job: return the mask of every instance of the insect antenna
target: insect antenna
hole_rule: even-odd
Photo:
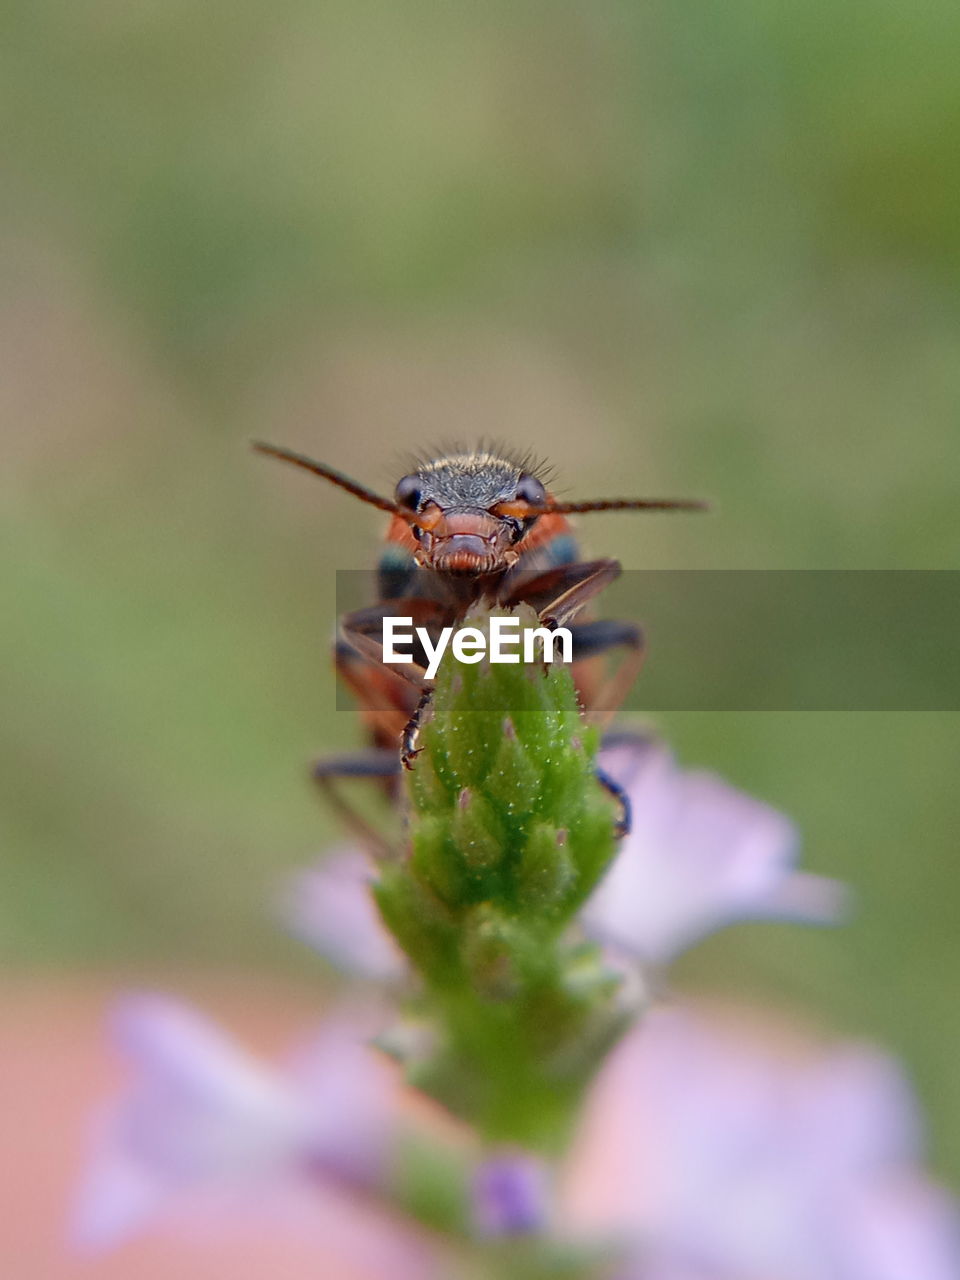
[[[663,511],[673,510],[682,511],[704,511],[709,509],[709,504],[704,501],[688,499],[601,499],[576,502],[549,502],[536,514],[573,514],[594,512],[638,510]]]
[[[273,457],[304,469],[325,479],[363,501],[384,511],[394,514],[407,515],[394,502],[379,495],[332,468],[286,448],[255,440],[251,445],[255,451]]]

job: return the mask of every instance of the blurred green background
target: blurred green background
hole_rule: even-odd
[[[352,717],[335,711],[329,656],[335,568],[366,568],[381,532],[377,515],[327,487],[250,455],[254,435],[298,447],[380,487],[396,479],[398,454],[440,438],[498,434],[550,458],[569,491],[705,494],[718,508],[709,519],[597,517],[583,530],[589,548],[637,567],[915,568],[959,567],[960,8],[943,0],[837,6],[824,0],[439,4],[353,0],[187,4],[179,0],[34,0],[2,6],[0,93],[6,120],[1,158],[2,580],[0,771],[0,954],[14,968],[147,976],[212,967],[316,973],[317,966],[276,928],[270,905],[282,876],[339,837],[304,779],[308,759],[356,737]],[[807,866],[851,881],[860,897],[855,923],[831,933],[749,926],[706,943],[680,967],[683,985],[780,1001],[840,1033],[877,1037],[905,1055],[929,1110],[936,1167],[960,1180],[959,974],[960,717],[947,714],[685,714],[659,718],[686,763],[706,764],[786,809],[803,827]]]

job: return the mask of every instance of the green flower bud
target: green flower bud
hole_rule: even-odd
[[[405,860],[387,867],[376,890],[382,916],[422,979],[418,1012],[432,1023],[435,1034],[422,1058],[409,1064],[412,1080],[492,1138],[548,1147],[559,1142],[582,1090],[622,1027],[617,978],[604,969],[599,953],[569,935],[575,912],[599,880],[615,850],[613,808],[593,769],[598,737],[583,721],[570,671],[560,664],[459,664],[449,653],[439,668],[432,704],[408,787],[410,806],[410,848]]]

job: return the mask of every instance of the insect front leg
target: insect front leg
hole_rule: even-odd
[[[541,621],[547,626],[555,628],[568,622],[622,571],[617,560],[604,559],[561,566],[537,573],[515,573],[505,584],[501,599],[507,607],[525,602],[535,608]],[[628,654],[615,673],[603,687],[602,696],[592,700],[588,710],[604,711],[607,719],[614,713],[636,677],[643,660],[644,646],[642,630],[630,622],[602,621],[571,624],[574,662],[584,660],[616,648],[625,648]]]
[[[500,594],[500,601],[507,608],[524,602],[535,609],[540,620],[549,627],[555,628],[568,622],[622,572],[618,561],[610,558],[555,567],[542,572],[516,571],[507,577]]]
[[[342,623],[337,660],[338,669],[346,682],[357,694],[363,715],[379,745],[399,747],[399,764],[410,770],[419,751],[418,741],[420,725],[431,700],[433,687],[426,677],[426,656],[418,640],[413,647],[411,660],[399,666],[385,665],[383,655],[383,618],[400,609],[411,618],[414,628],[421,627],[433,632],[447,623],[450,607],[429,598],[387,602],[350,615]]]
[[[414,711],[404,728],[401,738],[400,762],[405,769],[412,770],[415,757],[423,750],[418,745],[422,720],[425,713],[432,699],[432,687],[424,687]]]

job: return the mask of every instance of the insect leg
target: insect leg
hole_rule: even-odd
[[[615,671],[590,698],[585,709],[588,719],[605,723],[614,714],[634,680],[642,663],[644,654],[644,640],[641,628],[633,623],[617,620],[598,620],[574,624],[571,628],[574,662],[588,661],[615,648],[626,648],[627,654]],[[629,797],[623,787],[612,779],[602,768],[596,768],[596,778],[618,803],[620,812],[615,828],[616,836],[621,838],[630,832],[631,812]],[[614,738],[605,736],[602,745],[613,745]]]
[[[421,723],[425,712],[432,698],[432,689],[426,686],[422,691],[418,704],[403,730],[401,742],[400,762],[405,769],[412,770],[413,766],[413,761],[422,749],[418,745]]]
[[[597,779],[606,790],[616,798],[621,808],[621,814],[617,829],[617,835],[628,835],[632,826],[632,809],[628,789],[632,784],[647,753],[657,750],[657,739],[647,731],[627,728],[614,730],[604,734],[601,740],[601,752],[608,751],[624,746],[631,748],[631,769],[626,777],[621,773],[622,782],[614,781],[605,769],[596,769]]]
[[[334,661],[338,675],[357,700],[360,716],[374,745],[398,752],[403,728],[416,707],[420,689],[415,682],[406,678],[405,669],[386,665],[368,652],[365,646],[357,647],[351,630],[346,626],[334,645]]]
[[[574,661],[595,657],[619,647],[627,647],[640,650],[644,650],[644,639],[642,630],[638,625],[628,621],[603,619],[576,623],[570,628],[572,637]]]
[[[345,616],[340,623],[341,640],[338,644],[338,654],[342,644],[346,643],[353,651],[384,672],[384,679],[421,687],[426,676],[422,667],[414,660],[400,664],[385,664],[383,657],[383,626],[384,618],[400,607],[407,609],[413,618],[416,626],[419,622],[419,612],[412,607],[418,602],[404,602],[401,607],[392,602],[361,609]],[[349,681],[346,673],[341,670],[341,674]]]
[[[413,619],[414,625],[438,626],[446,620],[446,607],[432,600],[413,599],[400,602],[389,602],[348,616],[343,623],[337,649],[337,669],[359,697],[364,716],[379,745],[389,745],[391,738],[398,744],[400,764],[409,770],[420,749],[417,745],[421,721],[432,697],[432,685],[427,682],[423,664],[425,660],[418,643],[413,661],[398,667],[386,666],[383,661],[382,620],[391,610],[401,608]],[[385,695],[386,711],[378,700]],[[397,724],[399,712],[403,717]]]
[[[529,604],[536,610],[541,621],[551,627],[564,625],[604,588],[620,574],[622,568],[617,560],[603,559],[553,568],[541,573],[517,572],[506,579],[500,601],[507,607],[520,603]]]
[[[619,839],[628,835],[631,829],[632,819],[631,803],[628,794],[624,788],[601,769],[595,769],[595,777],[600,784],[617,803],[620,811],[614,827],[615,836]]]
[[[631,746],[635,758],[635,762],[639,762],[643,755],[656,749],[659,741],[651,731],[637,728],[622,727],[603,733],[601,740],[601,749],[608,750],[623,746]]]
[[[617,710],[637,677],[645,656],[645,643],[642,629],[636,624],[621,620],[598,620],[574,624],[571,628],[573,657],[575,662],[597,657],[614,649],[625,649],[625,656],[613,672],[586,701],[585,710],[592,721],[606,724]]]
[[[399,763],[396,751],[388,748],[373,747],[355,753],[334,756],[314,762],[310,774],[322,791],[329,805],[347,826],[351,828],[374,855],[381,858],[393,858],[394,851],[386,840],[343,796],[336,785],[337,780],[359,778],[382,780],[393,791],[391,784],[399,775]]]
[[[347,801],[338,785],[344,779],[367,778],[379,781],[391,799],[396,799],[400,770],[399,751],[402,731],[416,706],[419,690],[416,683],[407,678],[407,669],[384,665],[369,649],[362,627],[370,621],[368,611],[360,611],[345,618],[334,648],[334,660],[338,675],[358,700],[361,716],[374,744],[368,749],[317,761],[312,768],[312,775],[333,810],[376,857],[393,856],[393,852],[383,835]]]

